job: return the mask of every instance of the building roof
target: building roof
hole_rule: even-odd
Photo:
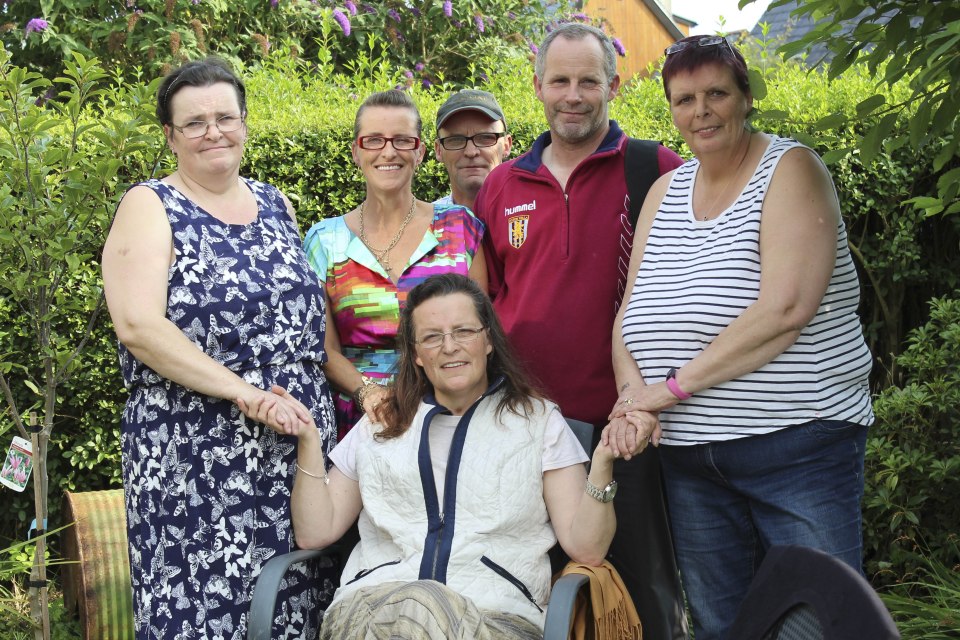
[[[785,42],[791,42],[799,39],[811,31],[817,22],[808,14],[799,17],[790,15],[800,4],[798,0],[794,0],[781,6],[769,7],[760,18],[749,34],[754,37],[762,37],[761,24],[765,23],[769,25],[767,38],[775,40],[781,39]],[[808,65],[829,64],[834,57],[825,44],[817,43],[806,51],[807,56],[806,60]],[[869,14],[870,10],[866,10],[858,16],[844,22],[840,32],[843,36],[850,34],[862,18]],[[892,16],[880,17],[879,22],[885,24]],[[910,22],[916,24],[916,18]]]
[[[671,16],[668,15],[656,0],[640,0],[644,4],[657,19],[668,33],[676,40],[682,39],[685,35],[679,28]]]

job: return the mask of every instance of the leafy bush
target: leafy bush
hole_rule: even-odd
[[[475,62],[483,57],[528,50],[531,40],[539,42],[548,16],[566,12],[566,0],[546,3],[521,0],[392,0],[363,2],[359,0],[234,0],[128,0],[124,3],[105,0],[42,0],[38,3],[15,2],[6,7],[7,26],[0,31],[17,64],[56,73],[61,67],[61,60],[75,51],[89,57],[98,56],[107,68],[127,74],[141,68],[152,77],[167,68],[212,52],[236,63],[256,63],[278,48],[312,63],[331,64],[341,71],[353,70],[353,61],[368,50],[380,50],[392,66],[405,73],[405,80],[425,85],[448,82],[476,81],[479,77]]]
[[[856,149],[860,129],[870,122],[827,134],[820,130],[828,122],[841,120],[855,113],[862,97],[876,90],[876,80],[865,66],[854,66],[840,79],[829,81],[825,72],[807,69],[791,62],[774,65],[768,59],[760,68],[769,93],[757,103],[760,109],[756,122],[760,129],[795,138],[816,149],[827,161],[838,190],[841,211],[847,225],[849,245],[859,271],[862,288],[861,316],[868,344],[876,360],[872,378],[874,390],[901,381],[896,358],[908,330],[923,323],[927,316],[927,301],[960,285],[960,267],[956,250],[960,237],[960,217],[930,217],[907,201],[913,197],[935,192],[943,171],[936,170],[934,160],[945,142],[933,141],[918,155],[914,149],[894,139],[883,142],[868,163]],[[905,82],[888,89],[885,95],[892,101],[902,99],[910,92]],[[746,48],[757,58],[765,52],[751,43]]]
[[[897,359],[906,372],[907,382],[904,386],[886,388],[873,403],[878,419],[868,440],[864,513],[867,569],[881,583],[913,581],[923,563],[918,551],[925,548],[931,561],[953,568],[960,562],[958,535],[960,526],[960,443],[956,437],[960,416],[960,296],[956,291],[952,297],[936,299],[930,302],[930,321],[911,332],[906,350]]]
[[[162,141],[145,131],[145,123],[152,120],[150,102],[151,86],[113,87],[97,63],[78,54],[65,63],[64,73],[52,82],[39,74],[10,64],[7,52],[0,49],[0,308],[6,316],[0,336],[0,386],[5,411],[0,419],[0,434],[15,428],[25,438],[28,414],[40,414],[39,446],[34,452],[34,478],[41,485],[38,522],[47,515],[48,471],[53,470],[58,481],[70,476],[59,468],[68,465],[57,455],[46,468],[48,446],[53,429],[65,426],[61,410],[75,400],[59,403],[59,395],[74,374],[84,372],[84,347],[89,344],[104,305],[99,278],[98,255],[117,200],[128,180],[125,170],[138,176],[149,175],[152,159],[163,149]],[[30,493],[10,501],[20,523],[28,520]],[[55,102],[44,97],[54,85],[61,90]],[[108,452],[113,438],[104,438],[101,449]],[[97,431],[83,434],[95,443]],[[116,409],[113,398],[109,399],[111,415]],[[73,407],[78,414],[88,408]]]

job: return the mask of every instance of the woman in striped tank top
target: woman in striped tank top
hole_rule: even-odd
[[[652,186],[637,226],[628,288],[614,328],[614,364],[620,395],[603,438],[628,455],[651,443],[662,444],[661,456],[677,557],[698,640],[724,639],[766,549],[777,544],[799,544],[825,550],[861,571],[861,501],[866,428],[873,420],[868,383],[871,361],[856,312],[859,301],[859,285],[831,177],[818,155],[794,141],[750,130],[746,123],[753,101],[744,57],[722,37],[692,36],[668,47],[662,77],[673,120],[696,157]]]

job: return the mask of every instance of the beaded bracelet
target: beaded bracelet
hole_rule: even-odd
[[[364,411],[364,401],[368,393],[374,388],[378,387],[383,388],[383,385],[380,384],[365,376],[361,376],[362,384],[353,394],[353,399],[355,404],[360,411]]]

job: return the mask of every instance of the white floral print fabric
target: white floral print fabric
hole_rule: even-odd
[[[119,348],[122,373],[131,394],[122,418],[123,468],[137,640],[243,640],[253,586],[263,564],[273,556],[294,549],[289,504],[293,481],[296,440],[246,419],[233,402],[202,395],[164,378],[139,361],[121,344]],[[306,260],[297,229],[287,213],[280,192],[267,184],[244,180],[259,203],[258,219],[248,225],[223,224],[165,182],[153,180],[143,183],[162,199],[173,233],[175,260],[169,271],[167,316],[199,349],[259,388],[282,385],[312,411],[328,452],[337,439],[329,388],[322,371],[325,322],[322,286]],[[314,637],[323,603],[329,601],[337,579],[333,571],[304,566],[290,571],[278,602],[273,639]]]

